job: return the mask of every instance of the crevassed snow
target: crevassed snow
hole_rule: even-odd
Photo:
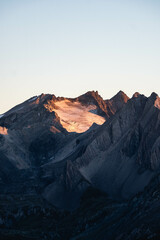
[[[61,123],[64,128],[69,132],[77,132],[79,133],[87,131],[92,125],[94,123],[101,125],[105,122],[105,118],[95,114],[96,112],[97,107],[94,105],[85,106],[83,105],[79,102],[73,102],[69,100],[63,100],[55,103],[56,108],[51,109],[56,112],[60,118]]]

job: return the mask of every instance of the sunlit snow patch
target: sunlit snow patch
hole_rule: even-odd
[[[83,105],[79,102],[73,102],[69,100],[63,100],[61,101],[55,102],[55,108],[52,109],[52,111],[54,111],[57,113],[60,118],[61,123],[64,128],[69,132],[77,132],[79,133],[87,131],[92,125],[94,123],[101,125],[105,122],[105,118],[102,117],[94,113],[97,113],[97,109],[96,105],[91,105],[87,106]]]

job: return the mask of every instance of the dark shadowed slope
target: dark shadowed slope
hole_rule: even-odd
[[[53,230],[59,235],[59,239],[69,239],[77,235],[76,239],[128,239],[146,239],[146,235],[150,239],[158,239],[158,224],[153,220],[157,218],[156,212],[159,208],[157,197],[158,185],[158,178],[160,163],[160,99],[155,92],[148,98],[136,92],[130,100],[122,90],[109,100],[103,100],[98,92],[90,91],[79,97],[73,99],[56,97],[48,94],[32,98],[17,106],[0,117],[0,188],[3,198],[2,217],[0,221],[0,225],[7,229],[9,225],[12,230],[19,229],[23,232],[26,225],[27,236],[31,236],[32,227],[29,222],[21,224],[22,219],[37,218],[38,214],[43,215],[44,231],[48,239],[53,239]],[[12,221],[11,221],[7,212],[4,207],[5,199],[17,199],[17,195],[25,197],[27,203],[26,210],[20,216],[10,212]],[[33,208],[40,198],[45,202],[34,212]],[[42,238],[40,234],[40,221],[37,221],[37,239]],[[51,216],[54,220],[48,227],[47,216]],[[148,205],[150,213],[144,215]],[[128,220],[135,216],[133,224]],[[73,226],[71,230],[68,225],[69,220]],[[65,214],[64,209],[74,212]],[[129,221],[128,228],[122,227]],[[145,216],[149,216],[150,220],[145,220]],[[17,212],[22,212],[16,205]],[[27,199],[32,195],[32,201]],[[146,224],[151,224],[148,229]],[[155,180],[156,186],[152,185]],[[35,198],[36,202],[32,203]],[[51,233],[46,232],[45,229]]]

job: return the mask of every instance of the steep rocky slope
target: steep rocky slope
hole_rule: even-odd
[[[153,181],[158,181],[157,174],[159,174],[160,160],[160,99],[156,93],[152,93],[148,98],[136,92],[130,100],[122,90],[109,100],[103,100],[98,92],[90,91],[74,99],[57,97],[49,94],[44,94],[34,97],[15,107],[0,117],[0,188],[3,199],[1,207],[3,217],[1,226],[5,230],[1,232],[5,238],[8,226],[12,226],[11,235],[18,234],[22,237],[25,227],[19,223],[24,219],[37,218],[38,214],[43,216],[44,225],[43,234],[40,235],[40,221],[37,227],[38,231],[35,235],[35,239],[43,238],[50,239],[59,235],[59,239],[69,239],[77,235],[76,239],[103,239],[103,231],[106,239],[135,239],[136,235],[142,237],[158,236],[158,224],[154,229],[146,230],[147,222],[143,230],[143,225],[134,232],[134,228],[138,228],[137,224],[124,230],[123,226],[132,215],[132,207],[136,209],[133,198],[137,195],[136,199],[139,209],[146,196],[150,198],[150,202],[155,201],[152,197],[153,189]],[[12,211],[12,208],[8,214],[5,207],[5,198],[11,206],[18,195],[26,199],[27,214],[23,212],[17,219]],[[26,234],[26,240],[32,235],[32,227],[27,219]],[[35,198],[37,206],[39,197],[41,206],[34,212],[33,207]],[[53,217],[54,221],[47,229],[47,216]],[[142,222],[145,222],[145,207],[142,211]],[[69,220],[73,226],[72,230],[67,226]],[[66,216],[64,210],[74,211]],[[59,227],[54,236],[52,228]],[[153,206],[150,214],[156,217]],[[64,226],[63,231],[60,219],[63,219]],[[154,191],[158,191],[158,182]],[[16,210],[20,215],[20,211],[16,205]],[[122,216],[122,223],[118,221]],[[30,195],[32,200],[27,201]],[[59,217],[54,219],[54,214]],[[87,206],[90,210],[87,214]],[[85,233],[79,235],[80,231]],[[92,223],[97,224],[96,228]]]
[[[0,213],[0,233],[1,239],[15,240],[20,239],[24,239],[28,240],[33,239],[47,239],[80,240],[106,240],[144,240],[148,239],[155,240],[159,240],[160,236],[160,225],[159,221],[160,201],[160,178],[158,174],[154,178],[143,192],[136,195],[132,199],[121,202],[112,200],[105,194],[94,188],[88,188],[81,199],[80,207],[74,211],[70,212],[64,211],[59,211],[45,201],[40,196],[30,195],[14,195],[10,196],[2,195],[0,197],[0,204],[1,208]]]
[[[80,137],[75,138],[67,147],[66,155],[63,155],[60,162],[49,162],[49,169],[53,169],[52,173],[56,174],[56,182],[50,184],[44,191],[44,197],[58,207],[67,207],[64,194],[67,190],[67,197],[69,193],[70,204],[72,205],[72,199],[76,200],[78,195],[75,190],[79,193],[83,192],[88,186],[88,184],[106,192],[111,197],[115,199],[125,199],[133,196],[144,189],[156,173],[160,161],[158,153],[159,149],[159,113],[159,108],[157,108],[158,96],[154,93],[148,98],[142,95],[134,95],[132,99],[128,100],[126,104],[106,121],[103,125],[86,132]],[[48,172],[46,164],[43,168]],[[55,196],[58,191],[58,198]],[[57,173],[57,167],[60,171]],[[71,166],[72,171],[69,170]],[[66,169],[64,175],[64,168]],[[75,176],[82,176],[80,178]],[[76,144],[77,140],[79,144]]]
[[[160,180],[159,175],[156,175],[149,185],[145,189],[142,193],[137,194],[135,197],[128,201],[119,203],[120,202],[114,202],[98,194],[96,196],[92,194],[91,196],[87,198],[90,205],[87,206],[90,208],[83,209],[84,205],[81,206],[81,213],[77,210],[75,218],[81,219],[81,223],[79,227],[82,233],[77,236],[72,237],[71,239],[78,240],[92,240],[90,239],[99,240],[97,239],[106,240],[104,239],[113,240],[147,240],[145,239],[158,240],[160,237],[160,226],[159,222],[160,204],[159,200],[160,198],[160,193],[159,189],[160,185]]]
[[[152,119],[152,121],[159,121],[158,118],[159,110],[154,107],[154,101],[156,101],[152,94],[148,100],[146,97],[140,95],[136,98],[132,98],[121,111],[116,114],[99,129],[98,133],[88,146],[84,154],[80,158],[76,160],[82,174],[89,180],[95,184],[95,186],[115,197],[130,197],[138,191],[142,190],[147,183],[149,182],[153,175],[150,165],[154,163],[150,162],[146,167],[144,159],[141,166],[139,159],[139,155],[144,152],[143,149],[143,140],[150,130],[151,126],[151,121],[149,126],[144,123],[143,120],[147,110],[149,107],[150,113],[148,110],[145,119]],[[153,128],[157,125],[152,125],[152,134],[155,136],[154,143],[157,139],[157,129]],[[142,170],[142,166],[147,168]],[[151,155],[149,159],[151,160]],[[145,154],[147,154],[146,150]]]

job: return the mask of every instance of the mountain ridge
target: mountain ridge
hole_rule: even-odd
[[[98,191],[98,199],[105,199],[111,201],[113,205],[117,202],[122,203],[127,206],[128,202],[139,194],[147,194],[145,189],[152,185],[151,182],[156,179],[160,169],[160,99],[156,93],[153,93],[148,97],[136,92],[130,99],[125,93],[120,91],[112,98],[108,100],[103,100],[101,96],[96,91],[90,91],[76,98],[70,98],[56,97],[55,95],[45,94],[33,97],[13,108],[3,115],[0,119],[0,189],[2,194],[9,197],[12,195],[24,195],[27,197],[32,194],[37,199],[38,196],[59,211],[77,212],[86,193],[90,189],[94,191]],[[100,124],[94,123],[95,119],[104,119]],[[92,118],[92,122],[86,117]],[[122,211],[119,207],[117,211]],[[95,214],[95,209],[91,209]]]

